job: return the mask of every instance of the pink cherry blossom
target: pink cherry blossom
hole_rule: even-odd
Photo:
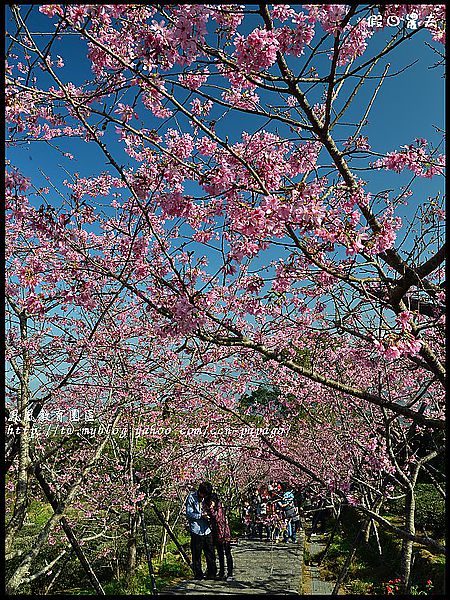
[[[267,68],[273,65],[276,59],[276,54],[279,44],[275,33],[258,28],[255,29],[246,37],[238,35],[235,40],[237,61],[238,65],[248,70],[258,70],[263,68]]]

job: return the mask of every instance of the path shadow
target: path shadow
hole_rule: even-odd
[[[283,543],[275,544],[268,542],[256,540],[240,540],[239,543],[232,544],[232,552],[235,564],[235,579],[229,582],[205,580],[206,581],[187,580],[172,588],[162,591],[160,595],[242,595],[253,594],[286,595],[299,596],[301,581],[302,557],[302,543]]]

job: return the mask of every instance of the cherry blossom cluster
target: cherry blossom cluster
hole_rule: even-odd
[[[379,169],[383,168],[400,173],[406,168],[410,170],[416,175],[420,177],[431,178],[436,175],[444,175],[445,159],[445,155],[441,154],[434,156],[427,152],[428,141],[421,139],[416,140],[416,144],[404,145],[400,151],[387,153],[386,157],[375,161],[373,166]]]

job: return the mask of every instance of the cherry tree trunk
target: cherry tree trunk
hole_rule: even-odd
[[[160,564],[164,560],[165,550],[166,550],[168,535],[167,530],[164,526],[163,529],[163,536],[161,545],[160,560]],[[165,518],[165,522],[169,523],[170,513],[170,509],[168,506]]]
[[[332,595],[337,595],[346,577],[361,541],[365,538],[370,528],[370,520],[366,520],[361,526],[357,534],[350,551],[335,584]]]
[[[127,546],[126,571],[126,582],[127,588],[130,588],[136,570],[137,564],[137,526],[138,520],[136,514],[129,514],[129,524]]]
[[[29,392],[29,381],[30,375],[28,350],[24,347],[22,351],[22,368],[20,386],[17,405],[20,428],[19,438],[18,467],[13,514],[6,528],[5,550],[6,554],[11,551],[18,532],[22,527],[27,512],[28,498],[28,469],[30,462],[30,422],[28,409],[30,393]],[[25,343],[27,339],[27,319],[23,312],[19,316],[21,338]]]
[[[413,541],[405,539],[402,544],[401,565],[401,576],[403,589],[403,593],[409,593],[410,583],[413,552]],[[407,489],[405,503],[405,531],[411,535],[415,535],[415,505],[414,488]]]
[[[127,554],[125,572],[126,585],[129,590],[137,567],[137,532],[138,518],[136,513],[130,513],[128,521],[127,544]],[[134,482],[134,447],[135,439],[133,426],[128,426],[128,441],[127,462],[130,482]]]
[[[72,528],[65,517],[62,517],[60,521],[62,529],[63,529],[71,545],[73,550],[80,562],[87,576],[98,595],[106,595],[93,569],[81,547]],[[38,466],[34,471],[36,478],[40,485],[47,499],[55,512],[58,510],[58,501],[44,477],[41,468]]]

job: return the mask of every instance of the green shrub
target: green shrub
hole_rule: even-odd
[[[355,578],[347,583],[345,587],[346,591],[350,594],[359,595],[371,595],[373,592],[373,585],[372,583]]]
[[[245,527],[238,513],[232,510],[229,515],[229,523],[232,536],[242,536],[245,530]]]
[[[445,501],[433,485],[425,483],[421,483],[416,486],[416,513],[415,515],[416,527],[430,532],[432,536],[439,538],[444,537],[445,527]]]
[[[405,496],[392,500],[386,501],[385,510],[391,515],[400,517],[404,519],[405,509]],[[397,490],[398,495],[401,495],[401,490]]]
[[[382,583],[399,577],[402,540],[392,532],[379,526],[378,533],[383,554],[379,554],[375,538],[372,533],[368,543],[360,543],[344,584],[348,594],[360,595],[387,594]],[[323,562],[323,574],[337,576],[341,569],[353,543],[357,531],[360,525],[358,515],[349,507],[342,512],[341,530],[336,533]],[[431,579],[434,594],[444,594],[445,557],[440,555],[436,556],[424,549],[415,546],[416,557],[411,574],[411,583],[417,591],[412,591],[410,595],[423,594],[424,583]],[[427,484],[419,484],[416,489],[417,497],[417,528],[426,519],[429,533],[431,522],[435,528],[440,523],[441,529],[434,532],[436,539],[444,536],[444,503],[434,487]],[[396,524],[404,514],[404,500],[400,499],[386,505],[384,515]],[[323,552],[313,558],[319,558]]]
[[[103,588],[106,595],[123,595],[125,592],[124,586],[122,582],[114,580],[112,580],[103,585]]]
[[[414,584],[420,584],[430,579],[433,583],[433,592],[436,594],[445,594],[445,567],[446,563],[444,555],[434,555],[425,549],[421,549],[417,554],[414,563],[412,574],[412,579]]]
[[[159,568],[158,575],[161,577],[180,577],[189,576],[191,572],[189,567],[187,566],[185,562],[180,559],[178,560],[170,556],[162,562]]]

